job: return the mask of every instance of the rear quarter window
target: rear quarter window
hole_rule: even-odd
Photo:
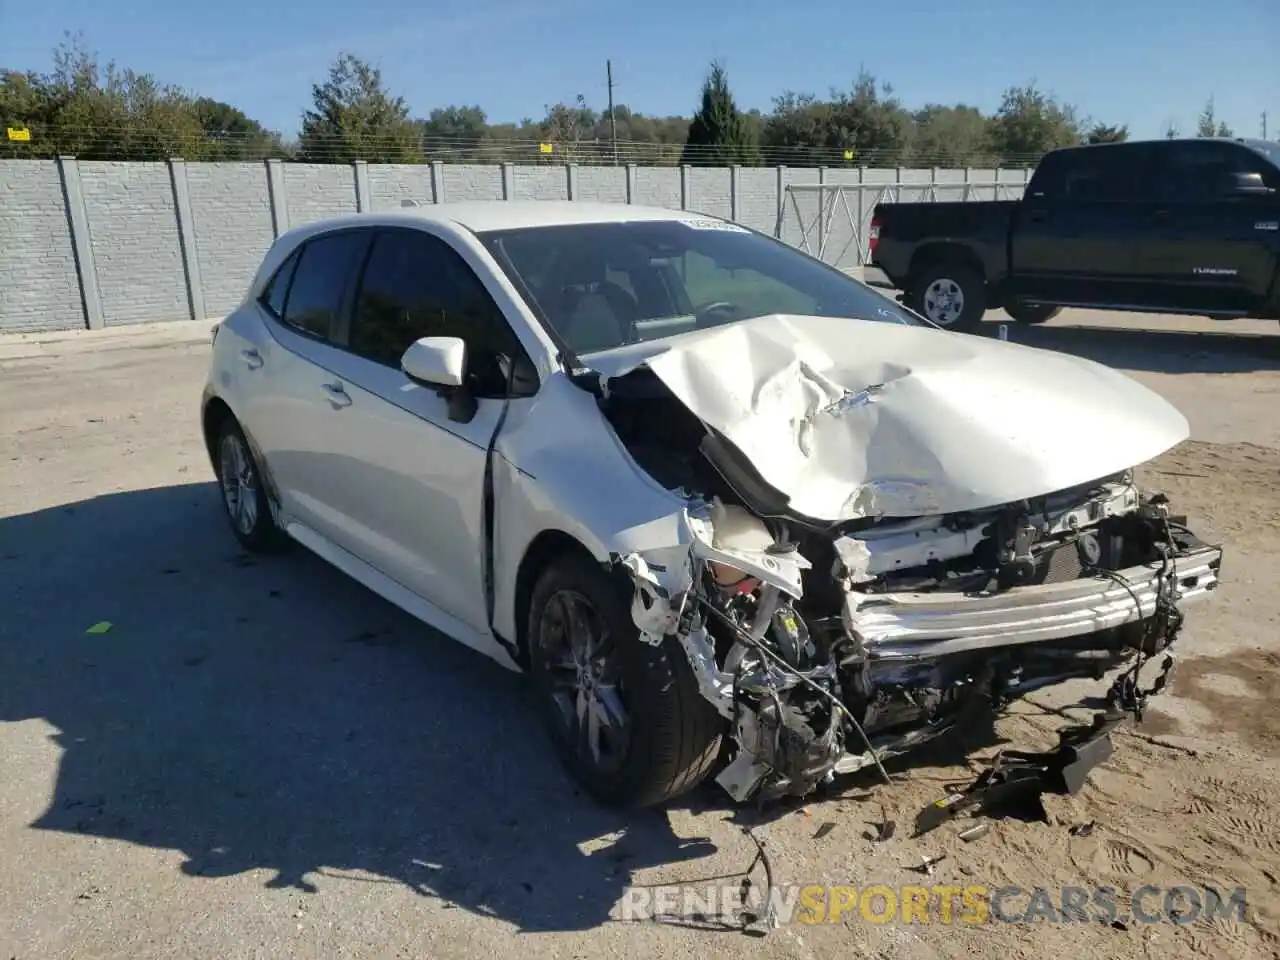
[[[260,298],[261,302],[278,318],[283,318],[286,298],[291,280],[299,258],[299,252],[295,251],[286,260],[276,272],[268,283]]]

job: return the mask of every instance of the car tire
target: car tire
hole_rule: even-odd
[[[638,808],[657,805],[689,791],[703,781],[718,761],[727,723],[700,694],[693,672],[678,641],[669,636],[657,647],[642,640],[631,616],[632,586],[584,555],[564,554],[550,564],[532,590],[526,633],[532,689],[559,756],[575,780],[598,801],[613,807]]]
[[[913,310],[944,329],[963,332],[972,332],[981,324],[986,311],[986,295],[985,282],[979,273],[967,265],[953,261],[945,261],[921,270],[909,282],[907,305]]]
[[[1031,304],[1024,302],[1014,302],[1006,305],[1005,309],[1011,319],[1019,323],[1034,324],[1042,324],[1058,316],[1062,311],[1062,307],[1040,304]]]
[[[220,425],[217,434],[214,462],[224,513],[235,536],[245,550],[257,553],[272,551],[280,547],[285,539],[275,522],[258,463],[242,429],[233,417],[227,416]]]

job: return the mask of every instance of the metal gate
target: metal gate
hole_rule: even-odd
[[[901,202],[904,190],[913,195],[906,198],[923,202],[939,202],[939,193],[952,194],[941,198],[948,201],[1015,200],[1021,197],[1026,184],[1006,181],[984,181],[944,182],[931,181],[926,183],[853,184],[803,183],[786,183],[780,198],[774,236],[781,241],[788,223],[794,224],[800,233],[799,241],[793,244],[811,255],[839,267],[865,266],[869,262],[868,236],[869,222],[876,205],[882,202]],[[807,220],[800,202],[800,196],[814,196],[817,202]],[[833,235],[841,246],[834,257],[829,256]],[[852,262],[846,262],[851,247],[853,255]]]

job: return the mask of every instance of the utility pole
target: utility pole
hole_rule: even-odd
[[[613,91],[614,87],[612,72],[611,60],[606,60],[608,99],[608,107],[611,137],[613,166],[618,164],[618,150]]]
[[[1263,111],[1261,116],[1262,138],[1265,142],[1267,138],[1268,129],[1267,124],[1267,112]]]

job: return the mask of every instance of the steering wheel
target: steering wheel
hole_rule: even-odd
[[[740,307],[736,304],[725,301],[715,301],[696,308],[694,314],[696,327],[702,327],[708,325],[713,325],[713,319],[716,314],[727,312],[740,313]]]

